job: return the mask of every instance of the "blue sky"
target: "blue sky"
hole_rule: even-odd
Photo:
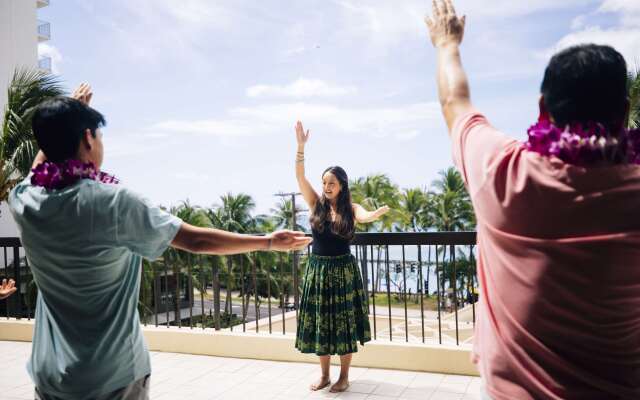
[[[430,2],[409,0],[385,1],[319,0],[292,1],[128,0],[57,0],[39,11],[39,18],[52,22],[52,40],[40,47],[40,53],[53,56],[54,68],[70,89],[86,80],[95,90],[93,106],[106,115],[104,168],[118,175],[125,183],[158,204],[171,205],[185,199],[204,207],[218,202],[220,194],[245,192],[255,197],[258,212],[266,212],[276,203],[273,192],[297,190],[294,173],[295,141],[293,126],[298,118],[312,131],[306,154],[308,179],[319,188],[320,174],[327,165],[342,165],[352,178],[372,173],[386,173],[401,187],[428,187],[438,171],[451,165],[450,146],[437,101],[435,82],[435,56],[422,21]],[[455,2],[459,12],[467,15],[467,31],[461,54],[471,82],[473,102],[498,127],[520,139],[537,116],[538,88],[547,59],[557,49],[581,42],[609,43],[617,47],[633,65],[640,57],[640,0],[538,0],[534,1],[468,0]]]

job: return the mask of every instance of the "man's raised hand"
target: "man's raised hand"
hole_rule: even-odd
[[[76,99],[89,107],[93,94],[93,93],[90,85],[86,83],[82,83],[74,92],[72,95],[72,98]]]
[[[424,18],[429,31],[432,43],[436,47],[445,46],[451,44],[459,45],[463,39],[466,20],[466,16],[458,17],[452,2],[452,0],[433,0],[433,4],[432,15]]]

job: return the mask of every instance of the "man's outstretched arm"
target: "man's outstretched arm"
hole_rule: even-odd
[[[439,98],[445,119],[450,132],[456,119],[461,116],[473,110],[470,98],[470,90],[466,74],[462,65],[459,48],[464,35],[466,17],[458,18],[451,0],[433,0],[433,16],[425,18],[432,42],[437,52],[437,79]]]
[[[261,250],[266,251],[285,251],[303,249],[311,243],[311,238],[307,238],[303,232],[297,232],[285,230],[274,232],[265,236],[259,236],[238,234],[216,229],[204,228],[196,227],[186,223],[183,223],[170,246],[194,253],[222,255],[236,254]]]

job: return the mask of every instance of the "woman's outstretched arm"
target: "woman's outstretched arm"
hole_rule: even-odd
[[[391,209],[387,206],[383,206],[374,211],[368,211],[363,207],[356,203],[352,204],[354,212],[356,223],[368,223],[376,221]]]
[[[297,149],[295,165],[296,172],[296,176],[300,190],[306,203],[311,210],[314,208],[319,197],[305,176],[304,159],[305,155],[304,152],[306,143],[309,137],[309,129],[305,132],[302,124],[299,120],[296,125],[296,129]]]

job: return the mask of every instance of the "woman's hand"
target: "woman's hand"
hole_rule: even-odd
[[[374,212],[376,219],[378,219],[380,218],[391,210],[389,206],[384,205],[376,210]]]
[[[306,237],[304,232],[287,230],[280,230],[267,235],[270,241],[269,250],[285,252],[285,251],[302,250],[312,243],[312,238]]]
[[[309,137],[309,130],[307,130],[305,134],[305,132],[302,124],[301,121],[297,121],[296,128],[295,126],[296,132],[296,137],[298,145],[298,147],[304,147]]]
[[[437,48],[442,46],[446,46],[451,44],[458,45],[462,42],[464,34],[466,18],[464,15],[460,19],[456,14],[454,7],[451,0],[433,0],[433,16],[424,18],[428,27],[432,43]]]

